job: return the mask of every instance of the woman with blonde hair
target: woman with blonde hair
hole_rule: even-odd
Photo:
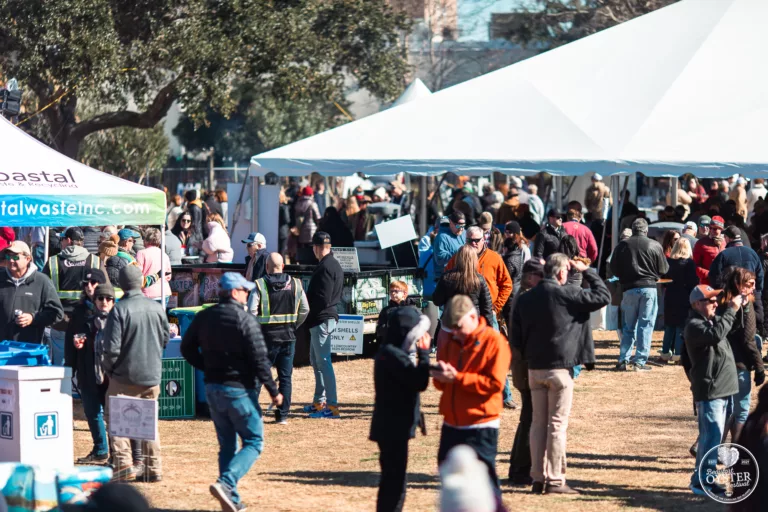
[[[453,269],[446,271],[438,282],[433,295],[433,303],[439,307],[444,306],[454,295],[467,295],[472,301],[480,316],[486,319],[488,325],[493,325],[493,310],[490,292],[483,276],[477,272],[478,261],[477,256],[477,251],[469,245],[463,245],[455,256],[455,265]]]
[[[689,296],[694,287],[699,284],[695,263],[692,258],[692,252],[689,240],[683,237],[678,239],[673,245],[667,258],[669,269],[664,277],[672,282],[665,285],[664,294],[664,334],[661,352],[661,360],[668,362],[678,362],[683,344],[683,333],[686,321],[690,312]]]
[[[228,233],[226,225],[222,216],[217,213],[212,213],[207,216],[207,219],[206,219],[208,223],[215,222],[219,224],[224,230],[224,231]]]

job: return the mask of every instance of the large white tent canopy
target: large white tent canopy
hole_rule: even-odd
[[[114,224],[161,225],[165,222],[165,195],[162,191],[125,180],[91,168],[67,157],[33,138],[0,116],[0,138],[3,142],[3,157],[0,163],[0,216],[3,226],[15,227],[24,226],[97,226]]]
[[[447,171],[467,175],[486,175],[494,171],[517,175],[547,172],[556,175],[581,175],[593,171],[606,175],[633,172],[654,176],[677,176],[688,171],[705,178],[738,173],[754,177],[768,169],[768,66],[768,33],[761,25],[768,16],[768,3],[764,0],[686,0],[554,50],[422,98],[251,158],[251,174],[259,177],[271,172],[281,176],[305,175],[315,172],[325,175],[348,175],[355,172],[387,175],[405,171],[414,174],[440,174]]]

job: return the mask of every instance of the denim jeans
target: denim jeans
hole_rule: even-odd
[[[505,382],[505,386],[504,386],[502,394],[503,402],[507,402],[513,399],[513,397],[510,386],[509,378],[507,375]]]
[[[295,341],[291,342],[279,343],[267,343],[268,355],[271,365],[276,368],[278,376],[279,391],[283,396],[283,404],[276,412],[276,417],[278,421],[282,418],[287,417],[290,411],[292,387],[292,377],[293,363],[295,351]],[[261,386],[257,391],[257,399],[261,390]]]
[[[233,503],[240,504],[240,497],[236,489],[238,481],[243,478],[260,456],[264,443],[262,412],[259,406],[256,390],[239,388],[216,384],[206,384],[206,395],[220,448],[218,457],[219,473],[218,481],[232,491]],[[237,448],[237,439],[239,435],[242,445],[238,452]]]
[[[705,475],[708,469],[714,470],[717,462],[717,453],[713,452],[705,461],[703,459],[707,452],[721,443],[726,419],[726,410],[729,398],[723,398],[706,401],[702,401],[696,402],[698,413],[698,420],[699,436],[696,460],[696,465],[691,480],[691,485],[695,487],[702,488],[699,478],[699,468],[702,468],[701,473]]]
[[[107,435],[104,417],[104,408],[106,404],[107,384],[97,385],[90,379],[83,379],[80,390],[83,408],[91,434],[93,442],[93,451],[98,455],[104,455],[109,453]]]
[[[310,328],[310,362],[314,370],[315,376],[315,390],[313,403],[320,403],[324,401],[329,406],[338,406],[335,374],[333,368],[331,358],[331,334],[335,331],[337,322],[333,319],[329,319],[322,322],[320,325]]]
[[[665,353],[672,351],[674,355],[679,356],[683,345],[683,339],[684,325],[677,326],[665,325],[662,350]]]
[[[632,363],[639,366],[645,365],[650,354],[651,340],[658,310],[657,290],[653,288],[634,288],[624,292],[621,305],[621,311],[623,322],[620,350],[619,363],[628,362],[636,342],[637,346],[635,357]]]
[[[737,370],[739,388],[738,392],[730,397],[726,412],[726,418],[732,417],[735,424],[745,424],[749,414],[751,402],[751,372],[747,370]]]

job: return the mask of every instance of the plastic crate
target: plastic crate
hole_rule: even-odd
[[[191,418],[195,417],[195,373],[193,367],[182,358],[162,359],[162,372],[160,394],[158,406],[160,419],[170,419]]]
[[[16,365],[21,366],[51,366],[51,362],[49,356],[49,348],[45,345],[12,341],[0,341],[0,366]]]

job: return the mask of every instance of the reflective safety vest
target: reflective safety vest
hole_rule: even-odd
[[[264,278],[260,278],[255,282],[260,298],[260,314],[256,318],[260,324],[265,325],[291,324],[297,322],[301,301],[301,294],[303,290],[300,281],[291,277],[290,281],[293,288],[293,303],[289,304],[284,298],[276,304],[273,312],[267,285]],[[288,294],[288,290],[278,292],[285,298]]]
[[[73,290],[60,290],[60,281],[59,260],[58,256],[53,256],[49,258],[49,265],[51,281],[52,281],[57,292],[58,297],[63,300],[79,300],[83,289]],[[91,264],[90,268],[97,269],[99,268],[99,260],[97,256],[90,255]],[[83,269],[77,266],[78,270],[82,270]],[[80,278],[78,282],[83,281]]]

